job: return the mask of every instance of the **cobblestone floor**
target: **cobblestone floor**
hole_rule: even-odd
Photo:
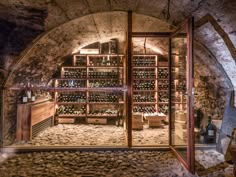
[[[136,151],[99,151],[93,152],[89,151],[63,152],[59,151],[26,153],[22,154],[12,154],[0,153],[0,176],[3,177],[42,177],[40,176],[49,177],[122,177],[196,177],[199,175],[193,175],[188,172],[173,155],[170,151]],[[197,167],[198,173],[205,177],[231,177],[233,168],[226,164],[221,164],[221,165],[207,170],[203,168],[198,164]]]
[[[140,175],[153,176],[163,176],[167,175],[162,169],[169,171],[168,175],[172,176],[187,176],[192,174],[187,173],[170,153],[158,152],[134,152],[128,151],[126,152],[114,152],[84,153],[80,152],[72,153],[57,152],[47,153],[34,153],[25,155],[18,155],[8,159],[11,155],[2,154],[1,159],[3,165],[0,169],[4,171],[16,165],[18,165],[25,169],[27,165],[31,166],[38,173],[34,174],[28,168],[29,172],[22,172],[22,176],[28,175],[35,176],[45,175],[48,171],[48,176],[59,175],[60,177],[60,169],[58,169],[58,162],[47,161],[51,159],[62,160],[76,159],[80,157],[85,159],[79,166],[80,168],[74,167],[75,163],[70,166],[60,167],[65,171],[65,175],[69,175],[66,171],[77,169],[77,174],[69,174],[72,176],[85,176],[87,172],[94,176],[120,176],[127,176],[131,175],[136,176]],[[30,142],[19,142],[12,145],[15,146],[126,146],[124,127],[101,125],[87,125],[83,124],[79,125],[73,124],[60,124],[60,125],[48,128],[37,136]],[[195,157],[197,161],[196,164],[196,169],[201,176],[217,176],[232,177],[232,166],[225,163],[223,155],[218,153],[213,149],[211,150],[196,150]],[[164,145],[168,143],[168,127],[164,126],[163,128],[153,128],[144,127],[144,130],[133,130],[133,145]],[[116,171],[115,170],[117,166],[127,172],[127,175]],[[133,165],[129,165],[131,160],[123,156],[129,155],[132,160],[134,160]],[[72,162],[62,161],[60,165],[73,163]],[[153,163],[160,166],[156,170],[152,164]],[[104,157],[104,164],[97,158]],[[93,168],[99,170],[95,173],[93,170],[90,172],[90,168],[93,169]],[[29,165],[28,156],[33,164]],[[87,161],[84,157],[88,154],[89,158]],[[177,165],[177,168],[169,169],[173,166]],[[105,175],[102,171],[102,167],[105,169]],[[51,174],[50,169],[56,172]],[[21,175],[15,171],[16,176]],[[21,158],[27,162],[21,162]],[[114,163],[114,165],[108,164],[108,162]],[[171,164],[173,159],[175,165]],[[155,159],[160,161],[160,163],[155,161]],[[44,166],[44,162],[49,165]],[[154,159],[150,158],[153,154]],[[89,170],[86,172],[83,168]],[[39,170],[43,168],[43,172]],[[117,159],[120,162],[116,162]],[[92,161],[97,161],[96,163]],[[96,167],[100,165],[101,167]]]
[[[22,146],[28,146],[26,145],[35,146],[125,146],[126,144],[125,132],[123,127],[119,127],[110,125],[103,125],[81,124],[59,124],[59,125],[48,128],[42,132],[37,136],[30,142],[18,142],[14,144],[14,146],[18,145]],[[133,130],[133,145],[163,145],[168,144],[168,126],[164,126],[163,128],[148,128],[146,127],[142,130]]]

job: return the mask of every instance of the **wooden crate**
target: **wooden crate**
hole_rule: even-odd
[[[75,122],[75,118],[58,118],[58,123],[63,124],[74,124]]]
[[[132,129],[135,130],[143,130],[143,122],[132,122]]]
[[[162,120],[165,120],[166,118],[166,116],[161,116],[156,115],[152,116],[148,116],[144,117],[148,120],[148,123],[149,127],[162,127]]]
[[[96,124],[107,124],[107,119],[105,118],[88,118],[87,121],[87,123]]]
[[[143,128],[143,114],[141,113],[139,114],[133,114],[132,117],[132,129],[138,130],[142,130]]]
[[[186,121],[187,119],[187,114],[185,113],[176,113],[175,116],[176,121],[177,120]]]

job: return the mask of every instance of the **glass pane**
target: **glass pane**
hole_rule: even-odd
[[[169,101],[169,95],[168,91],[169,85],[169,75],[168,58],[169,42],[168,38],[133,38],[132,43],[133,41],[132,70],[132,134],[133,138],[132,141],[134,146],[153,146],[168,145],[169,135],[168,117]]]
[[[176,150],[181,157],[187,162],[187,139],[188,135],[187,124],[188,119],[187,116],[187,35],[185,29],[178,32],[171,40],[171,144]]]

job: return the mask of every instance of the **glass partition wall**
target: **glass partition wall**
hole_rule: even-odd
[[[137,38],[133,37],[132,40],[133,47],[132,50],[132,58],[131,56],[132,63],[131,67],[132,75],[132,133],[132,142],[133,146],[167,146],[169,142],[169,125],[168,127],[169,121],[168,117],[169,105],[169,65],[168,59],[169,42],[168,38],[141,37]]]
[[[121,15],[125,24],[129,27],[124,26],[123,33],[116,38],[99,41],[98,45],[94,43],[83,48],[63,63],[58,64],[58,71],[48,84],[46,89],[33,87],[28,83],[22,90],[22,99],[17,106],[16,129],[16,141],[9,145],[17,147],[35,146],[40,147],[46,146],[107,147],[159,147],[163,146],[171,148],[188,169],[192,170],[194,147],[192,108],[193,102],[192,78],[192,38],[190,34],[192,30],[189,21],[173,34],[169,30],[169,24],[162,29],[170,32],[162,33],[151,33],[151,31],[158,31],[158,25],[153,25],[145,32],[146,28],[139,26],[144,21],[148,21],[150,17],[135,14],[132,28],[132,12],[127,23],[127,13],[122,13]],[[37,100],[25,103],[24,98],[28,96],[30,91],[32,96],[37,96]],[[140,36],[131,36],[136,32],[141,32]],[[129,37],[125,40],[127,31]],[[161,23],[152,19],[156,24]],[[118,23],[114,17],[114,24]]]
[[[171,35],[170,42],[170,82],[171,86],[169,92],[170,90],[170,146],[173,151],[186,167],[192,172],[194,172],[194,129],[193,108],[194,104],[193,99],[194,92],[193,87],[193,48],[192,44],[193,38],[193,29],[192,25],[193,19],[188,19],[185,23],[180,26],[178,30]]]
[[[82,48],[79,52],[73,54],[63,63],[58,64],[58,70],[45,89],[27,86],[22,89],[22,98],[31,91],[38,99],[40,94],[47,98],[26,103],[19,102],[17,106],[16,129],[16,141],[10,145],[15,146],[42,146],[115,147],[143,147],[147,146],[154,147],[171,147],[185,163],[189,163],[190,149],[193,145],[191,132],[192,128],[192,121],[190,105],[192,104],[191,89],[192,75],[191,60],[189,29],[185,26],[177,32],[172,34],[169,30],[169,26],[155,19],[150,19],[156,24],[161,24],[166,33],[151,33],[158,30],[158,25],[152,25],[147,29],[152,31],[145,31],[146,27],[140,26],[143,21],[147,22],[151,17],[135,14],[132,29],[132,12],[127,21],[127,13],[120,13],[125,24],[127,24],[117,38],[102,40]],[[23,114],[27,108],[27,117]],[[143,35],[135,36],[136,32]],[[128,30],[129,37],[125,39]],[[112,18],[116,25],[117,20]]]

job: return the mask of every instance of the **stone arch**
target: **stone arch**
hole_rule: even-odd
[[[99,41],[107,40],[111,38],[117,38],[124,39],[120,41],[125,42],[124,36],[126,35],[127,16],[127,12],[123,11],[111,11],[107,12],[103,12],[91,14],[74,19],[62,24],[43,34],[33,42],[32,46],[24,51],[16,64],[12,67],[5,84],[7,88],[14,86],[18,87],[23,83],[25,79],[33,80],[33,82],[46,84],[56,70],[63,61],[63,56],[69,55],[81,48],[91,43]],[[4,137],[9,139],[3,144],[8,144],[14,141],[14,131],[16,119],[16,115],[11,112],[16,110],[16,102],[12,101],[12,98],[16,98],[17,94],[11,90],[6,90],[4,97],[4,123],[6,124],[4,128]],[[147,30],[154,31],[171,31],[169,24],[156,18],[145,15],[136,14],[136,23],[133,24],[134,30],[150,32]]]

